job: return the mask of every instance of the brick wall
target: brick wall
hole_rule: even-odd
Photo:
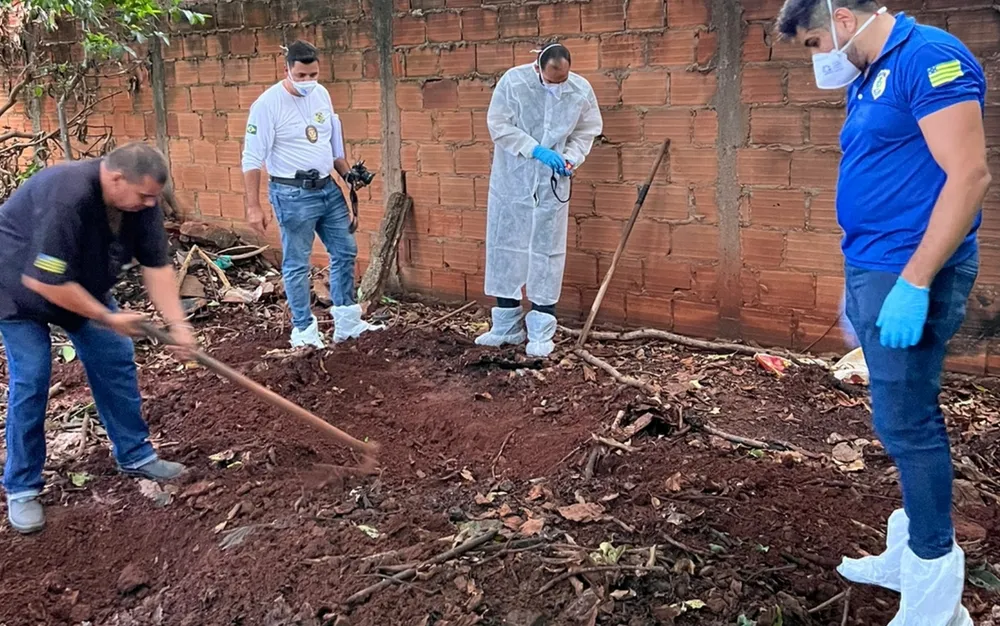
[[[283,71],[280,46],[301,36],[323,49],[322,77],[343,120],[351,158],[365,158],[373,170],[379,166],[382,123],[379,74],[391,71],[400,115],[405,189],[415,200],[400,256],[405,287],[451,299],[482,298],[486,201],[492,147],[484,119],[493,86],[506,68],[534,60],[531,50],[556,37],[572,50],[573,69],[591,81],[602,107],[606,130],[579,174],[573,191],[566,279],[561,309],[567,314],[589,309],[658,144],[669,137],[673,145],[647,200],[601,312],[605,321],[664,328],[699,336],[725,336],[801,349],[820,337],[836,317],[843,286],[838,232],[833,203],[839,154],[837,137],[843,114],[839,93],[816,90],[805,50],[772,41],[771,26],[781,0],[607,0],[527,2],[500,0],[394,0],[392,67],[380,67],[372,35],[372,6],[355,0],[222,3],[200,8],[215,16],[210,28],[176,37],[166,59],[169,148],[180,198],[190,218],[242,222],[243,210],[240,148],[249,106]],[[991,88],[986,127],[992,152],[1000,146],[1000,15],[988,1],[898,0],[890,5],[957,34],[984,60]],[[955,367],[984,372],[987,361],[1000,370],[1000,351],[990,358],[980,335],[992,336],[1000,326],[996,293],[1000,285],[1000,186],[988,198],[982,235],[983,267]],[[363,200],[359,246],[366,260],[369,234],[378,227],[383,205],[380,176]],[[128,134],[149,130],[148,121],[111,109],[108,121]],[[817,348],[839,348],[843,339],[835,328]],[[992,154],[991,165],[1000,181],[999,153]]]

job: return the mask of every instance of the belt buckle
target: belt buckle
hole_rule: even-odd
[[[311,190],[316,188],[316,181],[312,179],[305,179],[302,183],[302,187],[307,190]]]

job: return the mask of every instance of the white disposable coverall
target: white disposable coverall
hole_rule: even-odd
[[[567,245],[568,203],[559,202],[549,185],[553,169],[532,158],[533,149],[539,144],[562,155],[577,168],[582,165],[603,125],[597,100],[589,81],[572,72],[555,95],[543,85],[533,63],[513,68],[504,74],[494,90],[487,116],[487,124],[495,146],[488,200],[485,291],[488,296],[521,300],[523,286],[531,303],[544,306],[556,304],[560,297]],[[557,191],[561,198],[568,198],[570,181],[560,176]]]

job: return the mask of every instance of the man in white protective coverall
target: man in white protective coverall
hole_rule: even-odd
[[[560,296],[566,256],[569,199],[572,173],[583,164],[603,126],[597,99],[589,82],[571,71],[571,54],[562,44],[551,44],[542,50],[534,63],[515,67],[504,74],[494,90],[486,122],[496,146],[490,180],[487,221],[485,294],[497,298],[497,306],[492,309],[492,329],[475,339],[478,345],[498,346],[528,342],[526,352],[530,356],[547,358],[554,348],[553,338],[556,330],[555,308]],[[525,316],[521,303],[524,287],[533,309]]]

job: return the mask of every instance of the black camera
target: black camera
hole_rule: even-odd
[[[376,175],[370,172],[365,166],[363,160],[355,163],[351,168],[345,177],[345,181],[349,184],[356,187],[362,187],[370,185]]]

